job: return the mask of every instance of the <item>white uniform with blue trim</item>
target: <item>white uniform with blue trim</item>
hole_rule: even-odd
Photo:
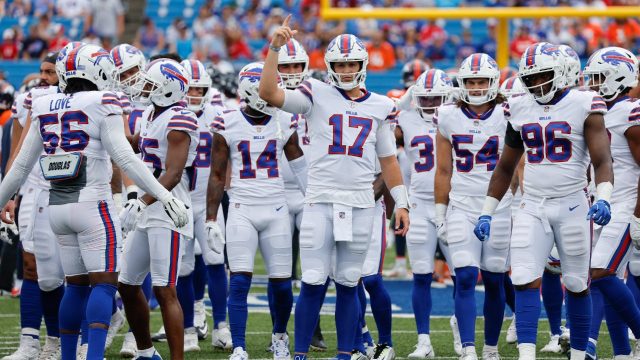
[[[398,125],[401,129],[403,134],[405,154],[410,165],[410,188],[409,192],[410,202],[410,227],[406,237],[410,263],[412,272],[418,274],[426,274],[433,273],[436,248],[439,245],[447,261],[451,265],[448,246],[442,242],[438,242],[435,221],[434,182],[437,161],[436,150],[436,141],[437,127],[431,120],[427,121],[415,110],[400,112],[398,116]],[[455,267],[450,266],[453,272]]]
[[[110,158],[101,140],[102,134],[108,127],[105,122],[118,120],[121,127],[122,109],[119,99],[114,93],[94,91],[77,93],[72,95],[57,93],[57,89],[49,94],[38,97],[32,94],[32,126],[37,126],[44,146],[44,153],[39,164],[45,177],[58,179],[51,182],[51,188],[49,194],[49,215],[51,228],[57,236],[63,268],[66,276],[85,274],[89,272],[118,272],[119,260],[121,238],[119,221],[111,195],[110,182],[112,167]],[[46,206],[38,206],[38,215],[45,210]]]
[[[205,104],[203,110],[196,113],[198,120],[198,144],[196,148],[196,155],[192,164],[193,170],[191,174],[189,185],[191,200],[193,206],[194,226],[194,234],[196,241],[191,241],[187,242],[182,258],[182,262],[180,270],[180,276],[185,276],[193,272],[195,264],[195,255],[202,255],[206,265],[216,265],[224,263],[224,253],[218,254],[209,248],[208,242],[208,238],[205,227],[206,215],[206,201],[208,182],[211,167],[211,155],[213,139],[213,129],[212,124],[216,117],[220,116],[224,110],[222,107]],[[221,207],[219,208],[217,221],[223,232],[225,225],[223,213]]]
[[[284,182],[286,201],[289,211],[292,234],[295,228],[300,229],[304,204],[304,195],[302,189],[300,189],[295,175],[291,169],[288,161],[286,157],[282,157],[281,162],[282,175]],[[289,114],[283,111],[284,116],[291,116],[292,122],[296,122],[298,126],[296,126],[299,144],[304,153],[307,153],[310,142],[308,134],[308,127],[304,115],[296,114]]]
[[[167,214],[162,203],[156,202],[150,205],[141,213],[134,231],[129,234],[123,252],[123,264],[119,282],[131,285],[140,285],[150,271],[153,286],[175,286],[179,273],[181,257],[186,245],[184,241],[193,241],[193,216],[189,185],[193,169],[192,164],[196,156],[196,149],[198,145],[198,120],[194,113],[181,106],[168,107],[154,118],[154,106],[149,106],[142,115],[140,129],[139,147],[141,157],[151,172],[158,178],[163,175],[166,169],[166,160],[169,144],[167,138],[171,131],[185,132],[191,138],[185,168],[181,180],[171,191],[173,195],[187,205],[189,220],[183,228],[177,228]]]
[[[508,259],[511,230],[511,192],[507,193],[500,203],[492,219],[492,228],[490,240],[479,242],[473,232],[476,220],[480,214],[491,176],[502,152],[507,124],[503,107],[499,104],[483,114],[476,114],[464,107],[459,107],[454,104],[447,104],[439,107],[433,121],[438,123],[438,132],[452,144],[453,174],[451,180],[451,187],[449,207],[447,213],[447,239],[453,265],[457,268],[472,266],[491,272],[500,273],[508,270]]]
[[[230,110],[217,117],[213,124],[217,134],[223,137],[228,147],[231,171],[231,183],[228,192],[230,201],[226,229],[226,248],[231,272],[253,272],[256,251],[259,247],[265,262],[265,267],[270,278],[291,278],[292,262],[292,247],[289,214],[284,193],[284,183],[280,166],[282,162],[284,145],[296,130],[297,123],[288,114],[278,111],[274,117],[269,117],[259,125],[242,111]],[[278,131],[277,120],[284,134],[284,140],[276,137]]]
[[[615,183],[611,199],[611,221],[603,227],[592,254],[591,268],[607,269],[613,272],[618,272],[623,278],[629,256],[632,243],[629,233],[629,221],[634,211],[637,197],[638,180],[640,176],[640,169],[631,153],[625,133],[632,127],[640,125],[640,101],[625,97],[611,105],[605,117],[605,124],[610,134],[611,144],[611,153],[613,160],[613,168]],[[640,270],[640,264],[634,261],[634,270]]]
[[[316,285],[324,284],[332,269],[335,268],[334,281],[346,286],[356,286],[361,275],[366,253],[369,247],[375,214],[375,204],[372,184],[374,179],[376,158],[381,157],[395,156],[395,145],[389,122],[395,119],[396,113],[393,101],[383,96],[362,90],[363,94],[360,98],[352,100],[340,89],[313,79],[305,81],[295,90],[285,90],[285,100],[282,109],[287,112],[304,114],[308,124],[310,145],[305,155],[309,163],[308,184],[300,234],[300,247],[302,271],[302,280],[306,283]],[[332,254],[335,248],[337,254],[334,266],[332,266]]]
[[[511,245],[512,282],[516,285],[524,285],[541,277],[550,252],[555,242],[562,265],[563,282],[569,291],[577,293],[588,288],[592,232],[591,223],[587,218],[589,204],[585,189],[587,185],[586,175],[589,155],[584,135],[585,119],[592,113],[607,113],[606,103],[594,91],[566,90],[555,102],[540,105],[529,95],[515,95],[508,100],[507,109],[511,126],[519,135],[516,146],[525,146],[524,193],[520,208],[515,217]]]
[[[35,254],[39,274],[38,279],[39,287],[44,291],[51,291],[64,283],[64,272],[61,264],[59,247],[55,235],[51,229],[49,218],[49,191],[50,185],[48,181],[44,180],[40,166],[36,163],[20,190],[21,198],[18,219],[20,238],[24,251]],[[56,93],[59,89],[55,86],[46,87],[33,89],[33,93],[29,92],[21,94],[15,99],[12,109],[13,117],[24,129],[33,99],[49,94]],[[29,107],[25,104],[29,97]]]

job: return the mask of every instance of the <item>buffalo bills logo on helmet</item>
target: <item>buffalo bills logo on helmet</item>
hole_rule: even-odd
[[[565,51],[569,57],[579,60],[579,56],[577,54],[573,49],[569,47],[565,47]]]
[[[125,45],[124,47],[125,51],[126,52],[132,55],[135,55],[142,54],[142,52],[140,50],[133,46],[129,45]]]
[[[258,67],[253,68],[240,72],[239,76],[240,81],[247,80],[252,83],[259,82],[261,76],[262,68]]]
[[[496,62],[492,57],[488,56],[487,59],[488,64],[492,67],[497,69],[498,67],[498,66]]]
[[[182,90],[183,92],[188,81],[182,74],[180,70],[170,63],[160,64],[160,72],[169,80],[174,81],[178,81]]]
[[[103,49],[100,49],[100,50],[96,52],[91,54],[91,60],[92,58],[95,65],[99,64],[102,59],[110,59],[110,53]]]
[[[452,80],[449,77],[446,73],[442,72],[440,77],[441,79],[445,84],[449,86],[453,86]]]
[[[541,48],[540,50],[541,54],[549,55],[554,56],[552,55],[559,56],[560,54],[560,50],[558,46],[550,44],[544,44]]]
[[[601,55],[602,58],[605,62],[614,66],[618,66],[624,63],[628,67],[630,71],[634,71],[633,70],[634,61],[626,56],[614,50],[611,50],[606,52]]]

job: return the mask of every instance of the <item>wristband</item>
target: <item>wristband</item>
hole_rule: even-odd
[[[603,182],[596,185],[597,200],[603,200],[607,202],[610,202],[611,195],[613,190],[613,186],[610,182],[606,181],[608,182]]]
[[[403,208],[408,210],[409,209],[409,205],[408,194],[405,186],[403,185],[399,185],[391,189],[390,188],[390,193],[396,204],[396,208]]]
[[[435,206],[435,217],[437,222],[444,222],[446,215],[448,205],[440,203],[436,203]]]
[[[269,45],[269,49],[275,52],[279,52],[281,47],[276,47],[271,44]]]
[[[137,199],[138,195],[139,188],[135,185],[131,185],[126,187],[127,196],[127,200]]]
[[[486,196],[485,200],[481,214],[481,216],[484,215],[492,216],[499,204],[500,200],[490,196]]]

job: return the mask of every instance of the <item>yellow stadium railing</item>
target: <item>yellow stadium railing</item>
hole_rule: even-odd
[[[488,8],[474,7],[446,8],[375,8],[371,9],[351,8],[340,8],[332,7],[329,0],[321,0],[320,17],[326,20],[361,19],[369,18],[380,19],[407,20],[424,19],[484,19],[493,18],[497,20],[496,35],[497,49],[496,60],[501,68],[509,64],[509,20],[516,18],[527,18],[594,17],[609,17],[624,18],[640,16],[640,6],[626,6],[610,7],[603,9],[585,7],[581,8],[563,7],[492,7]]]

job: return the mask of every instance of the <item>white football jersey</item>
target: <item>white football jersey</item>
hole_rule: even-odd
[[[189,184],[193,169],[192,164],[196,156],[196,148],[198,144],[198,120],[193,112],[180,106],[167,108],[154,118],[154,107],[150,106],[144,112],[140,120],[140,136],[139,141],[140,157],[157,179],[164,174],[166,169],[166,160],[168,149],[168,136],[171,131],[182,131],[190,136],[190,144],[186,164],[181,180],[171,191],[174,196],[185,203],[189,208],[189,220],[186,226],[177,229],[167,214],[161,202],[155,202],[144,210],[138,222],[138,227],[145,228],[154,227],[169,228],[193,239],[193,222],[191,200],[189,189]]]
[[[287,113],[283,111],[283,116],[291,116],[291,124],[295,124],[299,144],[304,153],[306,153],[306,148],[309,144],[308,131],[306,120],[304,115]],[[284,184],[286,190],[291,191],[300,190],[295,174],[293,173],[285,155],[281,159],[281,167]]]
[[[504,109],[501,105],[497,105],[483,114],[475,114],[466,107],[459,107],[454,104],[447,104],[438,108],[433,121],[438,124],[438,130],[452,145],[453,168],[451,182],[450,200],[453,205],[475,211],[481,209],[488,187],[492,173],[498,162],[503,149],[507,123]],[[510,206],[511,198],[508,193],[501,202],[499,209]]]
[[[611,106],[605,116],[605,124],[610,135],[611,145],[610,145],[613,162],[613,169],[615,182],[611,199],[612,203],[626,202],[631,200],[634,204],[637,198],[638,180],[640,177],[640,168],[637,164],[630,150],[628,141],[624,133],[631,127],[640,125],[640,100],[624,97]]]
[[[24,128],[26,123],[29,110],[25,108],[24,104],[27,96],[28,92],[19,94],[15,99],[11,109],[12,113],[12,118],[20,124]],[[31,171],[28,176],[25,182],[22,186],[20,191],[21,195],[23,191],[28,188],[36,187],[40,184],[46,183],[47,189],[49,185],[42,177],[42,173],[39,164],[36,164]]]
[[[385,96],[366,91],[361,97],[351,100],[343,90],[314,79],[310,79],[303,82],[295,91],[302,93],[312,105],[305,115],[308,126],[310,144],[306,156],[309,165],[308,184],[305,203],[337,203],[359,208],[375,207],[372,184],[374,180],[375,162],[376,158],[394,156],[396,151],[395,143],[389,122],[395,120],[396,114],[394,102]]]
[[[206,198],[209,174],[210,174],[211,156],[211,152],[213,140],[213,131],[212,124],[216,117],[220,116],[223,111],[223,107],[206,104],[204,109],[195,115],[198,117],[198,144],[196,148],[196,155],[192,165],[194,170],[192,173],[193,177],[190,180],[190,187],[192,203],[202,204],[206,203]]]
[[[412,198],[416,198],[432,202],[434,201],[434,180],[436,160],[436,139],[437,129],[436,125],[423,119],[416,110],[410,110],[406,111],[401,111],[398,116],[398,125],[401,129],[403,134],[405,154],[411,167],[410,194]]]
[[[223,136],[229,148],[231,165],[231,184],[228,192],[230,202],[251,205],[278,204],[285,203],[284,186],[280,165],[284,146],[290,137],[297,129],[290,115],[280,111],[261,125],[256,125],[251,118],[245,115],[242,111],[234,110],[226,110],[215,122],[216,132]],[[284,140],[277,139],[278,128],[276,121],[280,121],[280,127],[284,133]]]
[[[140,127],[142,115],[146,109],[150,107],[149,105],[145,105],[135,102],[130,102],[130,110],[127,116],[129,128],[131,135],[136,134],[140,132]]]
[[[32,114],[33,126],[38,126],[44,147],[44,155],[39,162],[44,176],[66,170],[71,172],[64,174],[57,180],[51,182],[50,205],[58,205],[77,202],[106,200],[111,197],[110,183],[112,172],[112,166],[109,155],[101,142],[101,133],[102,123],[110,115],[122,116],[122,107],[118,98],[113,92],[90,91],[76,93],[72,95],[57,93],[34,98],[32,104]],[[76,162],[75,155],[81,160]],[[68,175],[75,169],[74,175]]]
[[[606,114],[607,110],[606,105],[602,98],[595,92],[572,89],[564,92],[558,100],[548,104],[539,104],[529,95],[513,95],[505,106],[509,121],[514,130],[520,133],[525,149],[524,193],[540,197],[562,197],[587,188],[586,172],[590,159],[584,136],[584,120],[592,113]]]

